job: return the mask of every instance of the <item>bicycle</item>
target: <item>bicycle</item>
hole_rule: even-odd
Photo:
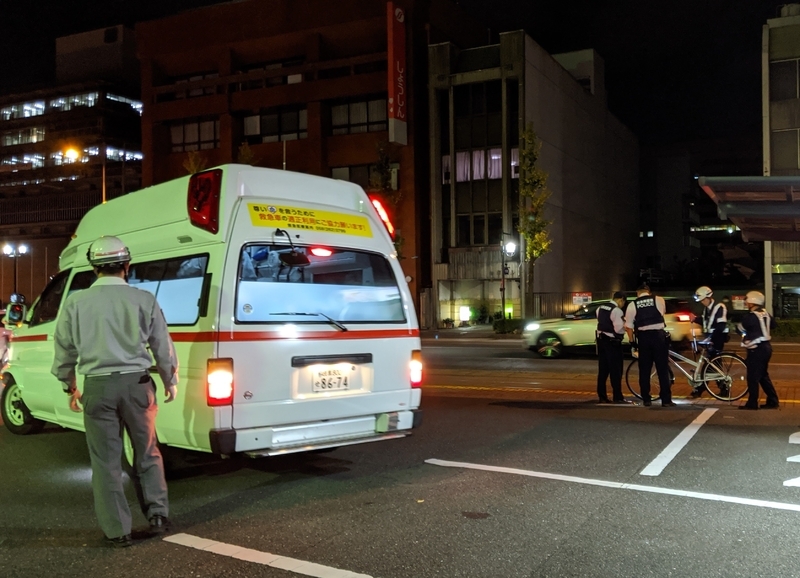
[[[747,393],[747,371],[745,361],[735,353],[723,352],[712,358],[708,357],[706,351],[710,344],[697,341],[694,335],[691,341],[694,360],[683,356],[671,349],[669,351],[669,371],[673,397],[687,397],[696,391],[704,389],[717,399],[729,402],[738,400]],[[626,385],[631,393],[637,398],[642,399],[639,386],[639,376],[638,359],[634,358],[627,368],[625,374]],[[674,365],[687,379],[689,391],[675,391],[675,374],[672,369]],[[659,396],[659,381],[654,364],[650,375],[651,395],[654,399]],[[698,361],[697,356],[699,346],[703,348]],[[681,364],[694,368],[692,372],[688,371]]]

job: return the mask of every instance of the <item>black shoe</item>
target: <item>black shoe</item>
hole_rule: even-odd
[[[758,410],[758,408],[757,406],[753,406],[746,404],[745,405],[741,405],[738,409],[743,410]]]
[[[110,538],[106,537],[105,540],[106,544],[112,547],[117,548],[124,548],[132,546],[133,542],[130,534],[114,538]]]
[[[643,402],[643,406],[648,407],[650,407],[652,404],[651,400],[644,400]]]
[[[662,401],[662,407],[674,407],[678,405],[675,402],[669,401],[666,402]]]
[[[779,407],[779,403],[766,403],[760,405],[760,408],[767,409],[778,409]]]
[[[607,398],[600,398],[597,403],[600,404],[609,404],[612,402]]]
[[[632,402],[628,400],[624,399],[617,399],[612,401],[613,404],[631,404]]]
[[[149,521],[150,525],[150,534],[162,534],[167,532],[170,530],[171,524],[167,517],[159,515],[152,516]]]
[[[695,390],[694,388],[690,394],[691,399],[692,398],[699,398],[702,396],[704,389],[702,388],[696,388]]]
[[[720,388],[719,393],[720,396],[725,398],[730,397],[730,390],[726,388]]]

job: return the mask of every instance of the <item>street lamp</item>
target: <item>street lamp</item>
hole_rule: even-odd
[[[103,204],[105,204],[107,200],[106,185],[106,166],[107,148],[104,142],[100,151],[102,163],[102,172],[101,176],[102,184],[101,199]],[[73,163],[77,161],[81,158],[81,152],[73,147],[69,147],[63,152],[63,156],[70,162]]]
[[[15,245],[7,243],[2,248],[3,253],[7,256],[15,259],[14,266],[14,294],[17,294],[18,284],[18,258],[28,253],[28,247],[24,244]]]
[[[510,258],[515,255],[517,247],[516,243],[512,240],[506,241],[503,238],[503,242],[501,245],[501,286],[500,290],[501,294],[501,310],[505,324],[506,315],[505,308],[505,287],[506,265],[506,257]],[[510,234],[503,232],[502,237],[510,236]]]

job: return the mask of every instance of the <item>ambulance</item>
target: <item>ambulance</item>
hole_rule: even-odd
[[[161,445],[222,455],[268,456],[404,437],[421,424],[421,343],[413,302],[393,244],[384,208],[353,183],[290,172],[240,165],[224,165],[116,198],[87,212],[60,258],[59,270],[30,308],[22,306],[17,317],[4,320],[14,329],[2,382],[2,418],[7,428],[17,434],[35,433],[45,422],[83,431],[83,415],[71,411],[61,385],[50,372],[54,354],[54,330],[65,298],[90,286],[96,277],[86,258],[89,244],[102,235],[118,236],[133,254],[127,283],[154,294],[164,313],[179,358],[179,395],[173,403],[160,404],[155,428]],[[132,461],[131,444],[124,433],[126,461]],[[159,400],[164,386],[152,367]]]

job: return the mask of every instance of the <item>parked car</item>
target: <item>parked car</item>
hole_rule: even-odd
[[[566,348],[594,347],[597,322],[596,315],[597,307],[610,301],[594,301],[582,305],[572,313],[560,318],[533,320],[526,323],[522,334],[525,347],[537,353],[544,358],[556,358],[561,356]],[[665,297],[666,310],[665,321],[672,342],[677,345],[691,340],[693,327],[699,337],[702,326],[691,323],[695,316],[688,301],[684,299]],[[628,341],[625,336],[624,343]]]

